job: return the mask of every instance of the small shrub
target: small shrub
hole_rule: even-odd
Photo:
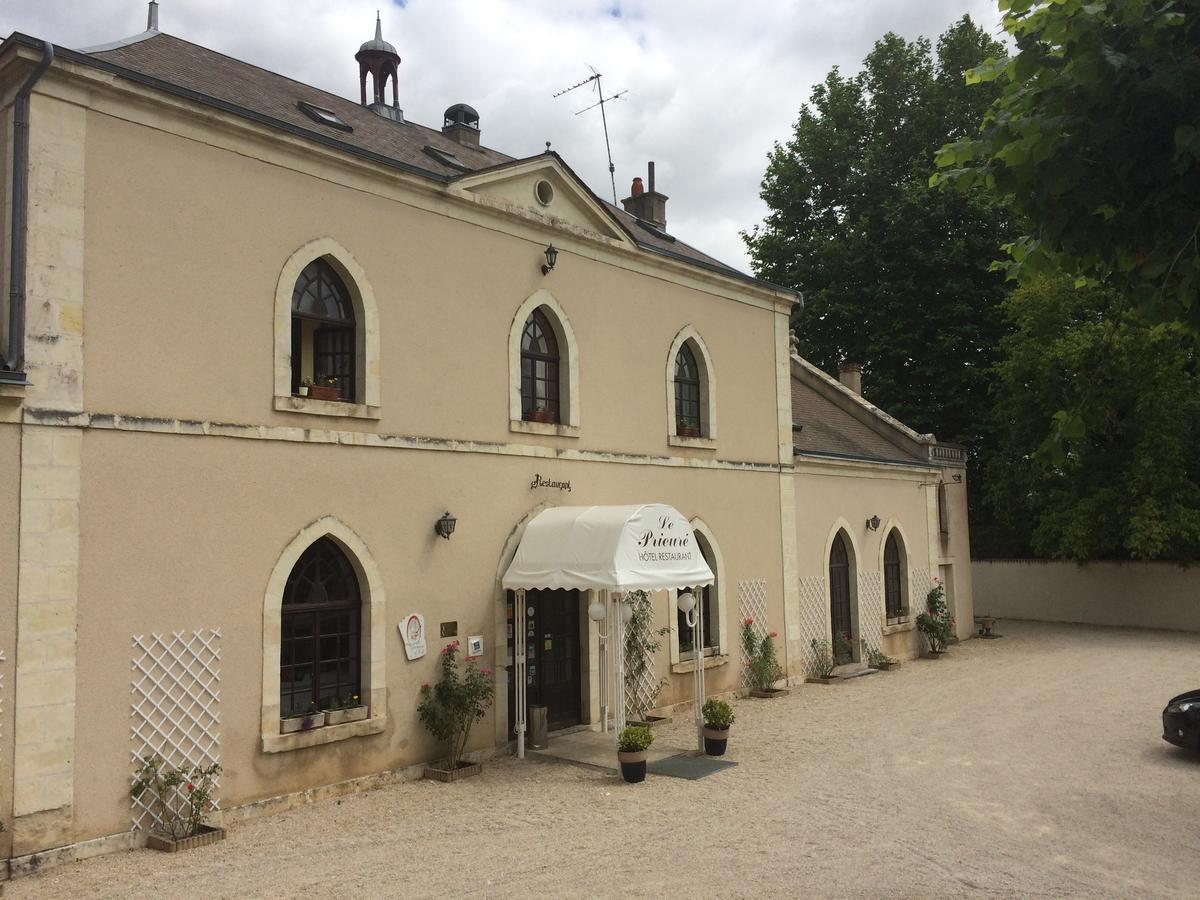
[[[654,734],[648,726],[626,726],[620,733],[618,740],[618,747],[621,752],[636,752],[645,750],[654,742]]]
[[[745,618],[742,628],[742,643],[747,667],[748,679],[753,690],[766,691],[772,689],[775,682],[784,676],[784,672],[777,659],[773,643],[773,639],[778,635],[772,631],[760,639],[754,632],[752,618]]]
[[[812,672],[814,677],[822,679],[830,679],[837,664],[828,641],[812,638],[810,644],[814,657]]]
[[[926,611],[919,614],[916,621],[917,628],[925,638],[931,652],[941,652],[945,650],[951,637],[956,620],[950,613],[945,602],[944,586],[935,578],[935,585],[928,593],[926,601]]]
[[[492,704],[494,693],[491,669],[479,668],[473,663],[468,663],[461,675],[457,660],[460,643],[456,640],[445,647],[440,654],[441,677],[435,686],[425,683],[420,689],[419,718],[428,730],[445,748],[447,768],[454,769],[458,767],[473,725],[484,716]]]
[[[873,647],[865,638],[862,642],[863,652],[867,659],[869,665],[874,668],[881,668],[885,666],[893,664],[896,660],[888,656],[880,649]]]
[[[204,820],[213,807],[214,780],[221,771],[219,763],[203,766],[176,768],[168,764],[157,753],[142,758],[129,794],[136,800],[148,791],[153,795],[152,813],[155,818],[157,830],[175,840],[184,838],[197,834]]]
[[[706,701],[701,709],[705,726],[712,729],[721,730],[726,730],[735,722],[735,716],[732,709],[728,703],[715,697]]]

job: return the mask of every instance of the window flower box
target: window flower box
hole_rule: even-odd
[[[338,386],[320,385],[314,384],[309,386],[309,397],[313,399],[329,401],[340,401],[341,399]]]
[[[303,714],[281,719],[280,726],[280,734],[286,734],[323,727],[326,723],[326,712],[321,711]]]
[[[697,427],[688,425],[677,425],[677,436],[683,438],[696,438],[700,437],[700,432]]]
[[[365,704],[358,706],[325,711],[325,725],[335,725],[357,721],[367,718],[368,708]]]

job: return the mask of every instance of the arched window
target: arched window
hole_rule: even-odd
[[[522,418],[527,421],[558,423],[560,419],[560,407],[559,350],[557,337],[543,309],[539,306],[530,315],[526,321],[521,338],[521,404]]]
[[[295,284],[292,297],[292,392],[299,395],[301,385],[312,385],[309,392],[317,399],[334,399],[354,403],[356,396],[356,327],[353,304],[345,284],[330,264],[322,258],[309,263],[301,272]]]
[[[894,529],[889,534],[885,543],[884,554],[884,583],[886,616],[889,621],[902,617],[906,613],[902,574],[904,569],[900,542]]]
[[[850,586],[851,564],[850,557],[843,534],[839,531],[831,547],[829,561],[831,628],[835,658],[839,664],[850,663],[853,659],[853,624],[852,601]]]
[[[296,562],[287,580],[283,593],[281,613],[280,674],[280,714],[284,716],[307,711],[312,707],[325,708],[335,699],[345,700],[361,693],[360,634],[361,593],[354,568],[341,548],[330,537],[322,537],[309,546]]]
[[[704,655],[712,655],[717,652],[719,631],[719,611],[716,599],[718,595],[718,582],[693,590],[698,604],[702,609],[701,627],[702,633],[702,646]],[[695,629],[687,624],[687,615],[677,609],[678,646],[681,658],[685,658],[696,650]],[[711,550],[700,535],[696,534],[697,544],[706,563],[716,576],[717,568]]]
[[[676,422],[676,434],[682,437],[699,437],[703,434],[701,411],[701,384],[699,368],[689,342],[685,342],[680,348],[676,356],[674,382]]]

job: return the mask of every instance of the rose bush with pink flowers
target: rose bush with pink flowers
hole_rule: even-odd
[[[927,595],[926,610],[917,616],[916,627],[924,636],[931,652],[944,652],[952,635],[956,620],[950,613],[946,605],[944,586],[935,577],[933,587]]]
[[[743,621],[742,632],[742,642],[749,681],[753,690],[764,691],[771,690],[775,682],[784,676],[784,672],[777,660],[773,640],[778,634],[773,631],[759,639],[754,630],[752,618],[747,618]]]
[[[444,745],[446,752],[446,767],[452,770],[458,768],[472,727],[476,721],[482,719],[492,704],[495,691],[491,669],[478,667],[471,661],[460,669],[458,658],[460,643],[455,639],[440,652],[440,678],[435,686],[425,682],[420,689],[419,718],[433,737]]]

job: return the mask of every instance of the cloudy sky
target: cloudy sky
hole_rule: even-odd
[[[586,87],[554,100],[552,94],[589,76],[589,64],[603,74],[606,93],[629,91],[607,108],[619,197],[627,196],[631,180],[655,160],[658,189],[668,195],[668,230],[730,264],[749,269],[739,232],[760,221],[766,209],[757,192],[772,142],[786,139],[800,106],[832,65],[855,72],[874,41],[889,29],[909,38],[935,37],[966,12],[998,35],[998,14],[991,0],[596,0],[160,0],[160,30],[351,98],[358,97],[356,49],[373,34],[376,8],[382,7],[384,35],[401,53],[400,104],[409,119],[436,127],[446,106],[465,101],[480,111],[483,143],[515,156],[535,155],[549,141],[600,196],[611,197],[599,110],[574,115],[595,100]],[[146,4],[140,0],[5,0],[0,12],[2,34],[17,30],[75,49],[138,33],[146,26]]]

